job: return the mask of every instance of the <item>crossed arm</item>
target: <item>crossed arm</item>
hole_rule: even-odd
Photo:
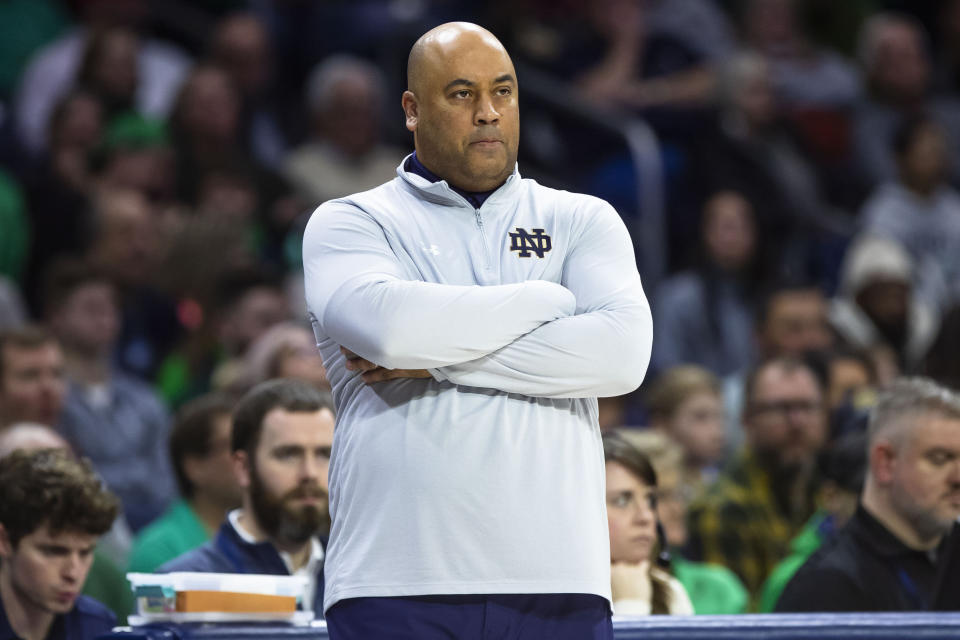
[[[630,239],[620,219],[608,205],[597,210],[566,257],[562,285],[541,281],[491,286],[450,286],[409,280],[380,227],[364,213],[346,204],[322,206],[310,221],[304,241],[304,260],[308,305],[329,338],[343,346],[347,369],[361,371],[368,384],[397,377],[433,377],[458,384],[544,397],[570,397],[612,395],[628,392],[640,384],[647,365],[652,337],[650,313],[635,267]]]

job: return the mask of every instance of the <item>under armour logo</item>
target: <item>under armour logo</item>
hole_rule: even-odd
[[[547,252],[551,251],[552,245],[550,236],[545,234],[543,228],[537,228],[533,229],[533,233],[528,233],[524,228],[516,227],[515,232],[509,233],[511,241],[510,251],[519,251],[518,257],[525,258],[531,257],[531,252],[535,253],[538,258],[543,258]]]

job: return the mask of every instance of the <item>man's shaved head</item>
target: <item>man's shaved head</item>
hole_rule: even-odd
[[[70,446],[65,439],[49,426],[35,423],[21,422],[0,431],[0,458],[5,457],[14,451],[20,449],[32,450],[41,449],[59,449],[70,450]]]
[[[450,22],[438,26],[423,34],[414,44],[408,57],[407,74],[408,89],[417,92],[418,79],[424,72],[424,66],[441,60],[444,56],[445,48],[448,52],[452,48],[461,46],[469,39],[484,41],[490,46],[500,49],[509,58],[508,54],[502,44],[492,33],[480,26],[469,22]]]
[[[486,191],[500,186],[513,171],[516,161],[519,132],[516,74],[509,56],[500,41],[489,31],[472,23],[454,22],[441,25],[422,35],[412,47],[408,60],[408,90],[404,93],[402,102],[407,121],[407,128],[413,132],[418,157],[429,169],[455,186],[470,191]]]

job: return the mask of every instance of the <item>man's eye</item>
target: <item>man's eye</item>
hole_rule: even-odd
[[[496,92],[501,96],[506,96],[511,94],[512,90],[508,87],[502,87]]]
[[[456,92],[455,92],[454,96],[458,98],[466,99],[470,96],[470,92],[467,90],[460,90]]]
[[[940,451],[930,453],[927,457],[930,462],[936,466],[942,466],[946,464],[952,460],[952,456],[946,452]]]

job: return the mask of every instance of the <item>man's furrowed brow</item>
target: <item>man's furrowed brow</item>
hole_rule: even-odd
[[[450,90],[458,86],[463,86],[468,88],[472,88],[476,86],[476,82],[463,78],[457,78],[446,85],[444,89],[445,92]],[[493,83],[496,84],[509,83],[516,84],[515,80],[511,74],[504,74],[494,79]]]
[[[462,78],[458,78],[446,84],[444,91],[448,91],[453,88],[457,86],[465,86],[471,88],[475,86],[474,82],[467,79]]]

